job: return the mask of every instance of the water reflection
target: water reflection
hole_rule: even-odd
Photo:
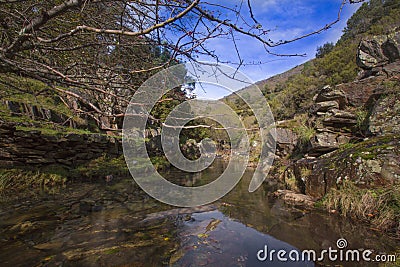
[[[271,249],[299,250],[312,249],[318,251],[336,246],[336,240],[342,237],[347,239],[350,248],[359,249],[373,249],[375,253],[389,253],[399,249],[399,242],[391,239],[364,226],[335,216],[317,212],[309,212],[288,207],[284,203],[268,197],[268,190],[262,187],[252,194],[247,191],[252,175],[250,168],[245,174],[241,182],[226,196],[212,205],[194,208],[177,208],[162,204],[149,197],[134,184],[131,179],[119,181],[112,184],[73,184],[57,195],[0,205],[0,254],[1,266],[206,266],[279,266],[279,262],[259,262],[256,253],[266,245]],[[211,168],[194,175],[183,173],[173,168],[164,174],[168,179],[180,185],[197,186],[214,180],[225,168],[225,162],[217,160]],[[341,263],[345,266],[369,266],[364,263],[355,264]],[[298,262],[296,266],[313,266],[313,263]]]
[[[274,238],[272,236],[261,233],[254,229],[232,219],[226,216],[219,211],[210,211],[212,212],[194,214],[189,222],[184,223],[180,228],[178,234],[181,244],[181,248],[176,254],[182,257],[173,265],[178,266],[279,266],[314,266],[313,262],[282,262],[278,261],[275,254],[273,262],[269,261],[269,256],[264,262],[265,252],[259,255],[261,260],[258,259],[257,253],[267,245],[267,251],[275,250],[276,251],[283,250],[287,251],[296,250],[300,254],[302,253],[298,249],[291,245]],[[213,228],[213,223],[218,225]]]

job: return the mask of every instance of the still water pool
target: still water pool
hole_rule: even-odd
[[[267,246],[268,251],[275,250],[295,251],[312,250],[319,252],[330,247],[336,249],[336,241],[340,238],[346,238],[349,249],[371,249],[375,253],[390,253],[400,249],[399,242],[358,223],[321,212],[315,211],[311,212],[287,206],[279,200],[268,197],[269,187],[263,186],[253,193],[248,192],[248,185],[251,179],[252,170],[248,169],[240,183],[225,197],[207,206],[192,208],[176,208],[158,202],[149,197],[130,179],[115,181],[111,184],[99,183],[74,183],[54,195],[43,195],[33,199],[21,199],[17,201],[3,203],[0,207],[0,266],[220,266],[324,266],[334,264],[326,260],[320,263],[303,261],[295,262],[279,262],[275,254],[272,262],[268,259],[260,261],[256,255]],[[189,186],[195,186],[207,183],[217,177],[225,168],[225,162],[218,160],[208,169],[198,174],[189,174],[173,169],[164,172],[165,177],[178,184]],[[378,266],[374,263],[356,263],[342,262],[342,266]],[[265,256],[263,251],[259,256]]]

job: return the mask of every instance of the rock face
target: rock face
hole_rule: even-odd
[[[98,134],[84,135],[73,134],[55,135],[45,135],[38,131],[24,131],[16,130],[14,125],[0,121],[0,167],[24,166],[28,165],[41,166],[56,164],[63,165],[68,167],[81,165],[91,160],[98,158],[104,154],[117,157],[122,154],[122,145],[119,139]]]
[[[373,135],[400,134],[400,93],[399,93],[386,96],[382,96],[377,102],[373,108],[370,117],[369,116],[368,131]]]
[[[360,187],[371,188],[392,184],[400,182],[400,135],[387,135],[382,137],[377,137],[357,144],[343,150],[339,150],[316,159],[307,160],[303,159],[296,162],[292,168],[301,192],[315,198],[322,198],[331,188],[335,188],[345,180],[350,180]]]
[[[346,96],[349,105],[353,107],[362,107],[367,104],[370,99],[381,94],[383,90],[382,83],[385,79],[385,77],[379,76],[377,77],[371,77],[357,81],[351,82],[352,83],[341,84],[336,87],[343,92]]]
[[[362,40],[359,46],[357,56],[357,65],[363,69],[368,70],[373,68],[382,66],[388,63],[394,62],[400,58],[400,32],[397,32],[387,36],[378,36],[371,39]]]

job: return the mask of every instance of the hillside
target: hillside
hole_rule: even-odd
[[[357,48],[361,40],[368,37],[387,34],[396,30],[400,25],[400,1],[378,1],[374,0],[363,4],[359,9],[348,21],[342,37],[335,45],[328,50],[324,52],[323,47],[319,49],[322,53],[316,58],[286,72],[256,83],[261,88],[269,103],[276,120],[292,119],[297,114],[307,113],[312,104],[312,98],[323,86],[328,85],[332,86],[352,81],[356,78],[361,69],[357,65]],[[228,102],[240,112],[246,109],[244,103],[236,100],[236,97],[232,95],[225,98]]]

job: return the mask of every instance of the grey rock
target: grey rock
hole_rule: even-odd
[[[338,104],[340,109],[344,108],[347,103],[347,100],[346,96],[344,92],[336,88],[332,88],[332,87],[328,85],[324,87],[323,87],[318,94],[314,97],[314,101],[317,103],[329,101],[336,101]]]
[[[370,69],[387,64],[390,60],[385,56],[381,47],[381,43],[377,40],[375,39],[371,39],[373,40],[362,40],[359,45],[357,55],[357,65],[362,68],[365,69]]]
[[[314,208],[315,202],[315,201],[312,197],[307,195],[294,192],[290,190],[276,190],[278,191],[274,192],[274,196],[279,198],[283,200],[286,203],[292,205],[299,206],[303,208],[307,208],[310,209]]]
[[[387,35],[376,36],[372,38],[365,39],[360,42],[357,53],[357,65],[362,68],[366,70],[370,70],[376,67],[382,66],[400,59],[400,32],[396,32],[391,34]]]
[[[375,135],[396,134],[400,133],[400,92],[393,95],[383,96],[377,101],[372,110],[371,114],[369,118],[368,126],[368,130],[371,134]]]
[[[336,139],[338,135],[334,133],[328,132],[320,132],[315,135],[310,141],[311,147],[308,153],[309,153],[310,156],[316,156],[330,152],[335,150],[339,148],[339,144]]]
[[[357,116],[349,112],[341,110],[336,109],[332,109],[327,112],[327,116],[328,117],[323,120],[323,124],[326,126],[330,126],[336,128],[340,128],[349,126],[353,126],[357,124]]]
[[[322,101],[324,102],[319,102],[315,104],[313,108],[313,112],[316,112],[318,115],[318,112],[322,112],[323,113],[328,111],[332,109],[339,109],[339,103],[336,101]]]

